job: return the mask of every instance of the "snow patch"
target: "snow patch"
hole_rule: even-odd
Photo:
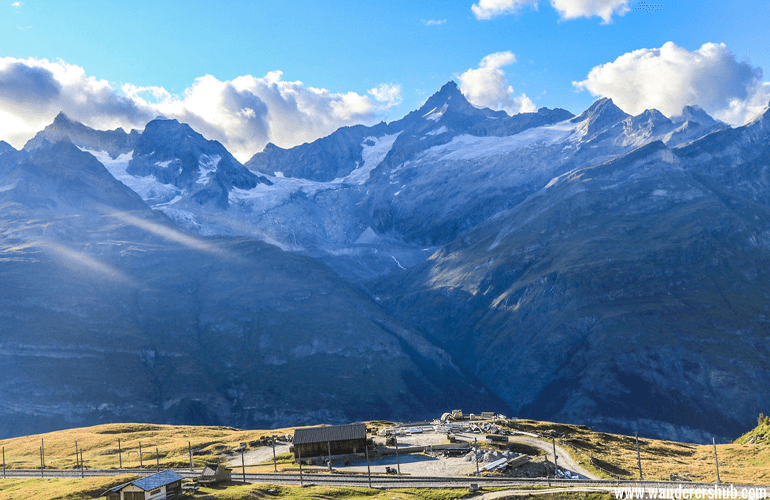
[[[142,199],[152,206],[156,204],[167,202],[184,193],[175,186],[168,184],[161,183],[152,175],[141,177],[133,176],[126,171],[133,157],[134,151],[124,153],[113,159],[107,152],[101,151],[96,151],[84,148],[79,148],[83,151],[91,154],[118,180],[138,194]]]
[[[392,148],[395,141],[401,132],[377,138],[371,136],[364,139],[362,153],[363,165],[359,166],[344,178],[338,178],[332,181],[332,183],[349,183],[363,185],[370,177],[371,173],[385,158]]]
[[[170,160],[159,162],[155,162],[155,165],[162,168],[168,168],[168,167],[172,162],[176,162],[179,160],[177,159],[173,159],[175,160]]]
[[[441,118],[448,108],[448,104],[446,103],[440,108],[434,108],[423,116],[426,120],[438,121]]]
[[[359,236],[355,242],[355,244],[371,244],[377,239],[377,235],[371,227],[367,227],[367,229]]]
[[[428,135],[433,136],[442,134],[447,132],[448,130],[446,126],[443,126],[438,129],[432,130],[426,133],[426,135]]]
[[[482,137],[465,134],[456,136],[448,143],[432,147],[423,154],[425,159],[440,159],[444,161],[470,160],[494,156],[507,153],[540,143],[550,145],[568,138],[577,132],[581,124],[574,124],[565,121],[553,125],[528,129],[517,134],[503,137],[491,136]]]
[[[202,184],[206,184],[213,176],[216,171],[218,164],[221,160],[221,158],[218,154],[211,157],[203,153],[199,159],[199,176],[195,183]]]

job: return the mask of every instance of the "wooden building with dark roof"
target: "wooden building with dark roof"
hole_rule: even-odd
[[[364,453],[367,441],[366,434],[366,427],[364,423],[335,426],[330,426],[296,429],[293,437],[294,455],[296,460],[309,458],[327,456],[331,448],[331,456],[346,455]]]

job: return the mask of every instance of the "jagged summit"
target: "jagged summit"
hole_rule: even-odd
[[[614,104],[613,99],[605,97],[594,102],[591,106],[578,116],[571,120],[574,124],[588,119],[595,121],[612,119],[614,121],[619,121],[630,116]]]
[[[704,126],[711,126],[722,123],[712,117],[704,110],[700,106],[694,105],[686,105],[683,109],[681,114],[671,118],[674,123],[680,123],[688,121],[694,122]]]
[[[603,130],[607,129],[631,116],[615,105],[611,98],[602,98],[593,103],[590,107],[578,116],[570,121],[574,123],[587,122],[586,135],[590,137]]]
[[[16,151],[15,148],[8,143],[4,141],[0,140],[0,154],[10,151]]]

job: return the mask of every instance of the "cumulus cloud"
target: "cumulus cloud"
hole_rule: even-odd
[[[142,129],[148,121],[159,115],[177,119],[188,124],[208,138],[220,141],[238,158],[243,161],[262,149],[268,141],[283,147],[289,147],[327,135],[342,126],[376,121],[379,113],[401,102],[401,89],[399,85],[383,84],[370,90],[367,96],[353,92],[339,93],[307,86],[299,81],[284,81],[279,70],[260,78],[249,75],[238,77],[230,81],[221,81],[210,75],[200,77],[179,97],[160,87],[143,87],[127,84],[117,88],[107,81],[88,76],[82,68],[64,62],[30,59],[0,58],[0,138],[19,148],[38,131],[50,124],[57,113],[62,111],[71,118],[98,129],[131,128]]]
[[[597,16],[603,18],[603,24],[611,22],[613,14],[623,15],[630,10],[630,0],[550,0],[551,5],[558,11],[562,20],[567,20],[582,17],[592,17]],[[502,15],[518,13],[524,6],[530,5],[537,10],[539,0],[480,0],[477,4],[473,4],[471,9],[477,19],[486,20]]]
[[[514,98],[514,89],[510,86],[505,74],[501,68],[516,62],[516,57],[511,51],[505,51],[491,54],[483,58],[478,68],[468,70],[459,76],[460,89],[470,103],[479,107],[485,107],[496,110],[504,110],[511,115],[524,112],[531,112],[536,110],[534,103],[524,94]]]
[[[551,0],[551,5],[559,12],[561,19],[566,20],[584,17],[590,18],[596,16],[603,18],[602,24],[611,23],[613,14],[623,15],[630,10],[630,0]]]
[[[679,114],[686,105],[697,104],[713,116],[734,125],[740,125],[760,112],[767,106],[770,95],[770,86],[762,81],[762,70],[745,62],[739,62],[724,44],[707,43],[694,52],[668,42],[660,48],[638,50],[622,55],[612,62],[592,68],[585,80],[572,83],[576,88],[588,90],[593,96],[608,97],[628,113],[636,114],[653,107],[670,117]]]
[[[368,90],[368,94],[372,95],[376,101],[381,103],[388,107],[397,106],[402,102],[401,85],[384,83],[376,87]]]
[[[537,9],[538,0],[479,0],[478,4],[473,4],[471,9],[477,19],[486,20],[502,15],[517,13],[525,6],[530,5]]]

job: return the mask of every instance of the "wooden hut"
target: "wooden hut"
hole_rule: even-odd
[[[101,495],[109,500],[160,500],[176,498],[181,492],[181,485],[183,477],[175,472],[167,470],[153,475],[114,487],[108,490]]]
[[[367,441],[365,423],[336,426],[330,426],[296,429],[293,436],[294,454],[296,460],[309,458],[327,456],[331,451],[332,456],[364,453]]]

